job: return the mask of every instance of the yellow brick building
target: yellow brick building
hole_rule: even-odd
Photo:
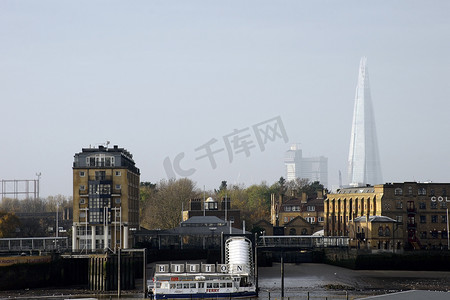
[[[450,207],[450,197],[447,198],[447,193],[450,189],[450,183],[431,183],[406,182],[402,183],[389,183],[380,185],[350,188],[343,188],[334,193],[328,194],[324,204],[325,224],[324,232],[326,236],[350,236],[351,245],[374,249],[383,247],[387,249],[420,248],[432,249],[446,247],[448,240],[447,208]],[[387,217],[396,221],[391,223],[385,218],[382,225],[376,223],[382,220],[374,221],[374,216]]]
[[[132,247],[133,233],[139,226],[139,195],[140,171],[136,166],[131,154],[126,150],[117,146],[110,148],[100,146],[96,148],[83,148],[82,152],[75,154],[73,166],[73,212],[72,245],[73,251],[82,250],[87,250],[128,248]]]

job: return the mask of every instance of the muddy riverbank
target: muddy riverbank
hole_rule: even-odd
[[[285,296],[291,299],[306,299],[308,292],[311,299],[326,299],[345,299],[348,294],[350,300],[360,297],[414,289],[429,290],[450,291],[450,272],[436,271],[384,271],[362,270],[352,270],[325,264],[303,263],[305,264],[284,264],[284,278]],[[55,299],[84,298],[89,297],[101,299],[117,299],[117,292],[113,291],[100,295],[82,288],[70,288],[66,289],[30,289],[17,291],[0,291],[0,299]],[[274,263],[272,267],[259,268],[259,277],[260,299],[277,298],[281,295],[281,265]],[[135,291],[123,291],[121,299],[131,299],[142,298],[142,281],[138,279]]]

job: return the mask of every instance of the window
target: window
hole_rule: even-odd
[[[288,211],[286,212],[291,211],[291,206],[285,206],[285,211]]]
[[[322,217],[318,217],[318,222],[324,222],[324,218]]]
[[[430,203],[432,204],[430,205],[431,209],[437,209],[437,202],[435,201]]]
[[[433,239],[439,238],[438,237],[438,231],[437,230],[433,230],[432,232],[431,230],[431,235]]]
[[[419,208],[422,209],[426,209],[426,203],[424,202],[420,202],[419,204]]]
[[[390,229],[387,225],[385,231],[385,236],[388,237],[390,236]]]
[[[431,223],[437,223],[438,219],[438,216],[436,215],[432,215],[431,218]]]
[[[446,209],[447,207],[446,202],[440,202],[440,208],[442,209]]]
[[[86,203],[85,199],[80,199],[79,203],[81,204],[85,204]]]
[[[300,206],[293,206],[292,209],[292,211],[300,211]]]
[[[85,218],[86,217],[86,213],[85,212],[81,212],[80,214],[80,218]]]
[[[307,235],[307,229],[305,228],[304,227],[301,231],[301,235]]]
[[[446,215],[442,215],[441,218],[441,223],[447,223],[447,216]]]
[[[426,223],[426,216],[422,215],[420,217],[420,223]]]
[[[307,211],[315,211],[315,206],[307,206]]]
[[[384,235],[384,231],[382,226],[380,226],[378,230],[378,236],[383,236]]]
[[[90,184],[89,187],[89,194],[96,195],[107,195],[111,194],[111,185],[109,184]]]
[[[286,224],[289,220],[289,218],[288,217],[284,217],[284,221]]]
[[[397,196],[401,196],[403,193],[402,194],[402,189],[401,188],[397,188],[394,190],[394,194]]]
[[[433,189],[430,190],[430,195],[433,196],[435,196],[435,190]]]
[[[444,238],[447,239],[447,231],[445,230],[444,229],[441,233],[441,238],[444,239]]]
[[[115,198],[115,204],[120,204],[121,202],[121,198]]]
[[[80,185],[80,189],[79,187],[80,191],[85,191],[85,185]]]
[[[418,189],[418,195],[426,195],[426,189],[422,187]]]
[[[409,186],[408,189],[408,195],[413,195],[413,190],[411,186]]]
[[[121,176],[121,171],[115,171],[115,176]]]
[[[401,216],[396,216],[396,221],[399,223],[403,223],[403,217]]]
[[[84,171],[80,171],[79,174],[80,177],[85,177],[85,172]]]
[[[402,209],[403,208],[403,204],[402,201],[397,201],[396,206],[397,209]]]
[[[121,185],[120,184],[116,184],[115,187],[116,190],[120,190],[121,189]]]
[[[446,196],[446,190],[444,187],[442,190],[442,196]]]
[[[427,237],[427,233],[428,232],[424,231],[420,233],[420,238],[422,239],[426,239]]]
[[[105,180],[106,178],[106,172],[104,171],[95,171],[95,180]]]
[[[111,167],[115,165],[115,158],[112,156],[107,156],[104,154],[96,154],[86,158],[86,164],[87,166],[96,167]]]
[[[306,220],[307,222],[311,223],[315,223],[315,217],[307,217]]]

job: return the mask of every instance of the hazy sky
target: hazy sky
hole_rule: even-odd
[[[330,186],[338,184],[338,171],[346,172],[354,100],[360,57],[367,56],[384,182],[421,181],[450,182],[449,136],[450,84],[450,1],[315,1],[41,1],[0,0],[0,64],[1,138],[0,179],[36,179],[36,172],[41,172],[41,195],[72,195],[72,157],[83,148],[110,142],[130,150],[141,173],[141,181],[155,182],[168,177],[163,160],[184,156],[178,163],[202,189],[218,188],[222,180],[248,185],[266,180],[270,185],[285,174],[283,158],[291,143],[300,143],[305,156],[328,156]],[[254,126],[272,119],[270,127],[279,133],[263,143],[258,142]],[[208,142],[214,154],[215,169],[204,153]],[[230,148],[235,137],[250,148]]]

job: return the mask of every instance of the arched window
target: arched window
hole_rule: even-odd
[[[385,232],[385,236],[388,236],[386,237],[390,236],[390,228],[387,226],[386,225]]]
[[[289,235],[296,235],[296,229],[295,228],[291,228],[289,231]]]
[[[383,236],[383,233],[384,231],[382,226],[380,226],[378,230],[378,234],[379,236]]]
[[[304,227],[301,231],[301,235],[307,235],[307,229],[305,228]]]
[[[402,189],[400,188],[396,188],[394,191],[395,195],[400,196],[402,195]]]

